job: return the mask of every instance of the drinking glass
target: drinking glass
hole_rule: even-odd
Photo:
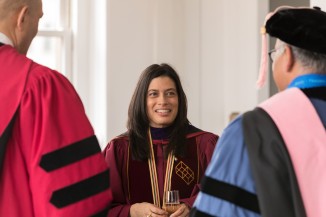
[[[170,214],[174,213],[179,207],[180,206],[179,197],[179,191],[177,190],[169,190],[171,191],[166,191],[164,192],[163,205],[163,209],[169,213]]]

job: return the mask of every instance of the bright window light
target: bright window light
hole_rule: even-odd
[[[70,0],[43,0],[43,8],[44,16],[40,20],[39,27],[39,31],[37,35],[34,39],[28,52],[27,56],[34,60],[36,62],[58,71],[70,78],[72,53],[71,50],[71,30],[69,22],[70,13],[69,12]]]

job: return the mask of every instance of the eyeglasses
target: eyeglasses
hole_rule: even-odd
[[[274,62],[275,58],[276,51],[281,48],[283,48],[283,46],[280,46],[280,47],[273,49],[268,52],[269,58],[270,56],[271,63]]]
[[[274,60],[274,55],[276,51],[276,49],[273,49],[269,51],[268,54],[271,61],[271,64]]]

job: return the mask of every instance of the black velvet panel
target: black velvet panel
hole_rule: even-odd
[[[207,194],[212,196],[217,197],[230,202],[236,205],[257,213],[260,213],[259,208],[258,201],[256,195],[243,189],[233,185],[210,178],[206,176],[205,176],[202,181],[201,186],[202,186],[202,190],[201,191]]]
[[[58,208],[62,208],[92,196],[109,189],[110,185],[109,170],[107,170],[103,172],[87,179],[63,188],[53,192],[52,196],[50,200],[51,203]]]
[[[1,177],[2,166],[6,149],[8,141],[11,135],[12,130],[17,111],[16,111],[10,122],[0,137],[0,175]]]
[[[312,98],[320,99],[321,100],[326,101],[326,87],[314,87],[316,88],[312,88],[302,89],[302,90],[305,94],[307,97]]]
[[[96,136],[92,136],[90,137],[85,139],[67,146],[61,149],[56,150],[50,153],[44,154],[41,159],[40,164],[40,165],[45,171],[50,172],[81,160],[97,153],[101,152],[101,150],[97,140]]]
[[[303,203],[294,171],[292,163],[290,159],[288,151],[280,134],[274,123],[268,114],[262,108],[256,108],[256,109],[243,115],[243,123],[244,137],[248,150],[250,164],[256,185],[257,194],[261,213],[262,216],[267,217],[305,217],[306,215]]]

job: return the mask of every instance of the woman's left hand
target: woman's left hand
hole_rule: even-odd
[[[174,213],[169,216],[171,217],[187,217],[189,214],[190,210],[186,204],[181,204],[181,205]]]

